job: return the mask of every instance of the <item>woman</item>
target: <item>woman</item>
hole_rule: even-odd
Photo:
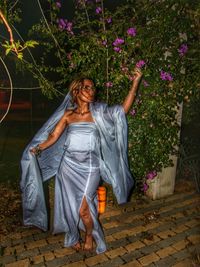
[[[93,250],[93,238],[96,243],[96,253],[103,253],[106,249],[103,232],[99,223],[98,218],[96,191],[100,181],[100,175],[104,181],[111,183],[115,194],[119,203],[125,203],[133,183],[133,179],[129,171],[128,167],[126,146],[127,136],[126,124],[124,116],[129,110],[133,102],[142,75],[139,69],[136,68],[134,72],[135,77],[131,88],[127,96],[122,105],[110,107],[102,103],[94,103],[95,91],[94,85],[92,81],[88,79],[80,79],[73,81],[70,87],[70,92],[75,105],[69,109],[69,103],[64,107],[52,116],[48,122],[39,132],[28,147],[25,152],[22,159],[22,179],[21,184],[23,195],[24,223],[28,225],[35,225],[40,227],[37,220],[32,214],[37,210],[42,214],[46,211],[44,206],[43,202],[41,181],[48,180],[53,173],[50,169],[55,165],[56,173],[55,191],[54,224],[54,233],[66,232],[64,245],[67,247],[71,246],[78,251],[81,247],[79,229],[85,230],[85,238],[83,249],[87,251]],[[27,165],[27,155],[29,150],[34,155],[41,155],[36,162],[33,158],[34,163]],[[52,156],[51,150],[59,155]],[[37,183],[32,189],[30,185],[34,184],[37,179]],[[35,202],[30,207],[28,202]],[[38,177],[40,171],[42,174],[38,181]],[[37,212],[36,218],[40,217]],[[29,182],[29,177],[36,177],[32,178]]]

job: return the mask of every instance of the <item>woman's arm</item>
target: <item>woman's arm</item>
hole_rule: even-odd
[[[128,94],[125,99],[122,105],[126,114],[127,114],[131,107],[135,98],[138,87],[142,76],[142,73],[140,69],[139,68],[135,68],[134,71],[134,79],[131,87]]]
[[[56,142],[63,132],[66,126],[67,122],[67,118],[66,113],[65,113],[60,120],[56,126],[52,133],[50,133],[47,139],[47,140],[40,144],[36,147],[33,148],[29,151],[35,154],[38,154],[43,150],[49,147]]]

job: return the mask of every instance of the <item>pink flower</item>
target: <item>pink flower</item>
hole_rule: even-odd
[[[113,86],[113,83],[111,81],[107,81],[109,82],[105,82],[107,83],[105,84],[107,88],[109,88]]]
[[[118,46],[122,44],[124,44],[124,39],[120,38],[116,38],[114,42],[113,41],[113,46]]]
[[[107,40],[103,40],[102,43],[102,45],[107,46]]]
[[[97,7],[96,10],[96,14],[98,14],[102,13],[102,8],[101,7]]]
[[[108,19],[107,17],[107,21],[106,19],[107,23],[110,23],[108,24],[112,23],[112,18],[110,16]]]
[[[147,81],[145,80],[142,81],[142,82],[144,86],[144,87],[148,87],[149,85]]]
[[[146,192],[148,190],[148,186],[145,182],[143,185],[142,191]]]
[[[141,68],[146,64],[144,60],[140,60],[136,63],[136,67]]]
[[[61,8],[61,3],[60,2],[56,2],[56,6],[59,8]]]
[[[135,116],[137,112],[136,111],[135,109],[132,109],[130,112],[131,115],[134,116]]]
[[[148,180],[152,180],[153,178],[157,176],[157,172],[156,171],[153,171],[149,172],[146,176],[147,181]]]
[[[115,52],[119,52],[117,53],[121,52],[122,49],[121,48],[116,46],[116,47],[113,48]]]
[[[188,49],[188,45],[186,44],[182,44],[178,50],[180,56],[183,56],[187,53]]]
[[[130,28],[127,30],[127,34],[130,36],[134,36],[132,37],[136,36],[136,28]]]
[[[161,70],[160,74],[160,78],[163,80],[165,80],[172,81],[173,79],[172,75],[169,73],[162,70]]]

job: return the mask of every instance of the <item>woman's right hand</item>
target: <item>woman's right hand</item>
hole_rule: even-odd
[[[42,151],[42,150],[39,144],[37,146],[30,149],[30,152],[35,155],[37,156],[41,156],[40,155]]]

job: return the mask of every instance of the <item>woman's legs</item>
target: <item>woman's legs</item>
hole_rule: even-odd
[[[93,248],[93,239],[92,235],[93,227],[93,222],[92,217],[90,213],[89,207],[87,203],[86,199],[84,196],[82,203],[79,213],[86,230],[86,233],[84,246],[84,250],[92,250]]]

